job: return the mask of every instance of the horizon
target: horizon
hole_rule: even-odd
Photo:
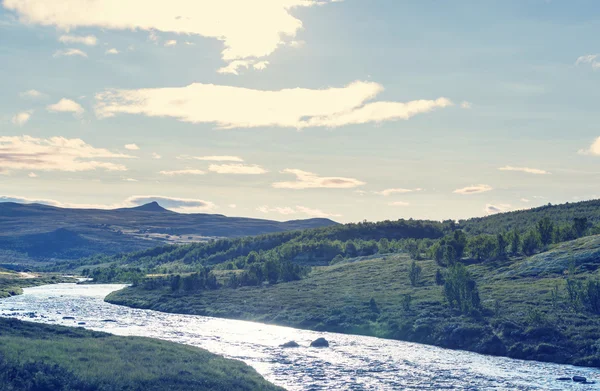
[[[600,4],[587,0],[574,5],[543,0],[493,2],[488,4],[467,0],[445,4],[383,0],[290,0],[286,2],[229,0],[208,6],[199,2],[150,3],[141,11],[133,0],[110,12],[99,12],[108,2],[101,0],[88,8],[73,0],[62,2],[74,12],[50,12],[46,0],[4,0],[0,2],[0,66],[3,89],[0,116],[0,201],[39,202],[60,207],[106,209],[140,205],[156,200],[174,212],[219,214],[282,221],[324,217],[341,223],[401,219],[458,220],[547,205],[598,199],[600,137],[594,85],[600,76],[600,53],[594,38],[600,29]]]

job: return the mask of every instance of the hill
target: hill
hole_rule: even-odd
[[[530,257],[517,257],[499,261],[489,261],[467,265],[460,291],[463,302],[460,306],[444,292],[453,292],[462,266],[441,266],[432,260],[413,261],[407,254],[387,254],[365,258],[349,259],[335,265],[315,268],[301,280],[275,284],[193,291],[173,290],[173,285],[147,282],[109,295],[106,300],[111,303],[160,311],[249,320],[315,330],[368,335],[416,342],[495,355],[589,366],[600,366],[600,302],[598,277],[600,265],[600,236],[591,236],[561,244],[550,250]],[[420,272],[415,284],[411,279],[414,265],[418,266]],[[477,295],[467,296],[468,288],[472,284]],[[564,275],[566,269],[572,270],[570,275]]]
[[[133,208],[112,210],[68,209],[36,204],[0,203],[0,263],[18,263],[23,264],[75,259],[92,256],[96,254],[115,254],[146,249],[169,243],[188,243],[226,237],[238,237],[335,225],[336,223],[327,219],[313,219],[282,222],[257,219],[230,217],[212,214],[180,214],[164,209],[156,202]]]
[[[123,391],[157,391],[161,390],[186,391],[284,391],[267,382],[253,369],[242,362],[223,358],[198,348],[169,342],[137,337],[120,337],[79,329],[44,325],[0,318],[0,389],[14,391],[48,390],[59,391]]]

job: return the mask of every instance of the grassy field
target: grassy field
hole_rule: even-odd
[[[265,381],[254,369],[239,361],[229,360],[201,349],[153,339],[134,337],[120,337],[80,329],[43,325],[0,318],[0,390],[70,390],[101,391],[126,390],[130,391],[169,390],[215,390],[224,391],[247,390],[284,390]]]
[[[315,268],[309,277],[299,281],[270,286],[223,289],[192,294],[172,293],[167,290],[149,291],[139,287],[127,289],[108,295],[107,302],[168,312],[192,314],[256,321],[315,330],[369,335],[417,342],[496,355],[589,366],[600,366],[600,316],[588,313],[572,311],[567,301],[563,272],[572,258],[577,264],[577,278],[596,278],[600,259],[596,254],[600,246],[600,237],[594,236],[563,244],[546,253],[530,257],[467,266],[479,286],[483,309],[473,316],[467,316],[450,309],[445,302],[441,287],[435,284],[436,264],[431,260],[418,261],[424,270],[419,286],[411,286],[408,276],[411,260],[405,255],[391,255],[326,267]]]

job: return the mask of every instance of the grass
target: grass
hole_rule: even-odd
[[[0,358],[4,357],[4,369],[0,375],[1,389],[23,390],[27,389],[78,390],[220,390],[224,391],[247,390],[283,390],[264,380],[254,369],[239,361],[227,359],[198,348],[152,339],[136,337],[119,337],[87,330],[27,323],[11,319],[0,319]],[[62,388],[42,388],[34,386],[22,386],[22,382],[39,381],[40,376],[43,384],[55,379],[56,368],[65,373],[58,382]],[[39,362],[33,371],[27,367]],[[66,383],[75,384],[74,388],[66,388]],[[20,379],[14,373],[25,372]]]
[[[468,317],[452,310],[445,303],[441,288],[435,284],[435,273],[438,266],[431,260],[418,261],[423,269],[422,281],[416,288],[410,285],[408,271],[411,261],[406,255],[393,255],[314,269],[305,280],[268,286],[223,289],[192,294],[171,293],[167,290],[149,291],[139,287],[127,289],[108,295],[107,302],[167,312],[192,314],[255,321],[315,330],[368,335],[430,344],[444,347],[519,358],[600,367],[600,317],[589,313],[575,313],[567,304],[562,265],[553,274],[550,267],[538,276],[528,273],[514,273],[515,270],[531,270],[531,264],[542,259],[552,263],[552,250],[550,254],[522,259],[470,265],[469,269],[477,282],[484,309]],[[600,259],[595,257],[595,250],[600,248],[600,238],[592,237],[586,240],[572,241],[568,252],[564,244],[559,251],[574,254],[580,266],[578,278],[596,278]],[[559,286],[560,297],[553,299],[552,290]],[[406,308],[406,295],[410,295],[410,306]]]

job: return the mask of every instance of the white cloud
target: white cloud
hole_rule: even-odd
[[[235,204],[229,204],[228,207],[232,209],[238,208],[237,207],[237,205]]]
[[[255,62],[251,60],[237,60],[230,62],[228,65],[217,70],[218,73],[225,74],[230,74],[239,75],[239,70],[243,68],[247,69]]]
[[[205,173],[204,171],[195,169],[183,169],[185,170],[164,171],[162,171],[158,172],[162,175],[171,176],[192,175],[204,175]]]
[[[459,189],[455,190],[454,193],[463,195],[467,195],[488,192],[494,189],[491,186],[483,184],[479,184],[481,185],[474,185]]]
[[[292,174],[296,176],[296,181],[292,182],[281,182],[273,183],[273,188],[288,189],[301,189],[324,188],[335,188],[344,189],[353,188],[365,185],[365,183],[359,180],[353,178],[333,177],[320,177],[316,174],[296,169],[286,169],[281,172],[285,174]]]
[[[164,43],[164,46],[169,47],[175,46],[177,45],[177,41],[175,40],[169,40]]]
[[[404,207],[406,206],[410,206],[410,203],[402,201],[398,201],[394,202],[391,202],[387,205],[392,206],[400,206]]]
[[[494,214],[507,212],[512,210],[512,209],[511,205],[507,204],[500,204],[496,205],[490,204],[486,204],[485,208],[485,212],[488,214]]]
[[[544,170],[532,168],[524,167],[503,166],[505,167],[498,168],[498,170],[505,171],[514,171],[527,173],[537,175],[547,175],[551,174],[551,173]]]
[[[204,161],[227,162],[241,162],[245,161],[241,158],[236,156],[201,156],[197,157],[185,155],[182,155],[177,157],[177,159],[186,160],[192,159],[195,160]]]
[[[63,35],[59,37],[59,41],[62,43],[68,44],[72,43],[79,44],[83,44],[89,46],[95,46],[97,43],[97,39],[94,35],[82,36],[67,35]]]
[[[126,167],[122,165],[104,161],[99,161],[94,159],[115,159],[131,158],[131,156],[111,152],[102,148],[96,148],[79,139],[69,139],[62,137],[54,137],[46,139],[36,138],[29,136],[19,136],[9,137],[0,137],[0,169],[7,170],[26,170],[80,172],[101,169],[108,171],[125,171]]]
[[[288,43],[288,47],[289,46],[293,48],[299,48],[303,47],[306,43],[305,41],[299,41],[293,40]]]
[[[258,90],[236,87],[195,83],[186,87],[131,90],[109,90],[96,94],[96,113],[99,118],[111,117],[117,114],[140,114],[152,117],[172,117],[189,123],[215,123],[221,128],[287,127],[300,129],[310,127],[326,127],[333,128],[352,124],[377,123],[411,118],[416,115],[452,105],[451,101],[445,98],[433,100],[418,100],[405,103],[395,102],[369,102],[384,90],[378,83],[366,82],[355,82],[341,88],[330,88],[318,90],[298,88],[273,91]]]
[[[254,64],[253,63],[253,68],[256,70],[262,70],[266,69],[269,64],[269,61],[261,61]]]
[[[88,57],[87,53],[83,52],[82,50],[73,48],[68,48],[70,49],[60,50],[56,51],[53,55],[53,57],[72,56],[78,56],[86,58]]]
[[[108,49],[105,53],[106,55],[111,54],[116,55],[120,53],[116,48],[110,48],[112,49]]]
[[[136,179],[132,178],[123,178],[124,181],[129,182],[140,182]]]
[[[161,155],[155,152],[153,152],[152,155],[153,159],[161,159],[162,157]]]
[[[231,164],[223,164],[219,165],[215,164],[211,164],[209,167],[209,171],[214,172],[220,174],[229,174],[252,175],[258,175],[267,173],[268,171],[261,167],[257,165]]]
[[[530,201],[530,200],[525,198],[521,198],[520,201],[525,203],[529,203]]]
[[[36,173],[32,172],[31,171],[28,175],[29,178],[36,178],[39,176]]]
[[[579,150],[578,153],[584,155],[589,155],[600,156],[600,137],[598,137],[591,145],[589,148]]]
[[[472,107],[472,103],[471,103],[467,101],[462,101],[464,102],[461,102],[460,106],[462,107],[460,108],[467,109],[471,109]]]
[[[133,143],[132,144],[128,144],[124,145],[124,147],[125,149],[133,151],[140,150],[140,147],[137,145]]]
[[[19,112],[12,117],[11,121],[14,125],[21,126],[25,125],[30,119],[33,112],[33,110],[29,110],[27,111]]]
[[[598,60],[598,55],[593,55],[589,54],[591,55],[586,55],[578,57],[576,61],[575,65],[578,66],[585,64],[590,64],[593,69],[595,70],[600,68],[600,62],[596,60]]]
[[[341,215],[337,214],[326,213],[319,209],[315,209],[303,206],[287,207],[270,207],[265,205],[257,208],[256,210],[262,213],[268,214],[273,213],[284,215],[296,215],[301,214],[315,218],[322,218],[341,217]]]
[[[195,35],[218,39],[225,45],[221,55],[225,61],[266,57],[275,51],[283,44],[292,40],[303,27],[302,22],[292,15],[293,8],[323,5],[334,1],[322,0],[221,0],[216,2],[180,0],[162,1],[130,0],[98,0],[92,1],[70,0],[53,1],[50,5],[48,0],[3,0],[4,7],[16,13],[22,23],[52,26],[67,31],[83,27],[92,27],[119,30],[145,30],[156,36],[156,32],[176,33],[182,35]]]
[[[393,188],[395,189],[386,189],[382,191],[376,192],[374,193],[376,194],[384,196],[390,196],[394,194],[403,194],[421,191],[423,190],[421,188],[411,189],[397,188]]]
[[[79,115],[83,114],[85,110],[83,108],[80,104],[74,101],[69,99],[63,98],[58,102],[54,104],[47,106],[47,110],[51,112],[72,113],[75,115]]]
[[[45,97],[46,95],[39,91],[34,89],[30,89],[30,90],[20,93],[20,97],[24,98],[39,99]]]

